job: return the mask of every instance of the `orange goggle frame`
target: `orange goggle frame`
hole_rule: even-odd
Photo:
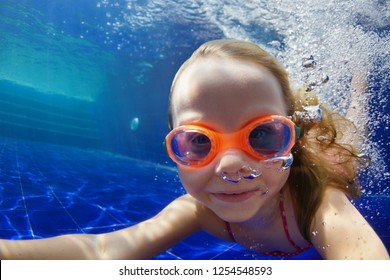
[[[192,167],[201,167],[207,165],[214,159],[217,154],[226,149],[232,148],[236,148],[241,150],[256,160],[263,160],[281,156],[286,156],[295,144],[300,135],[299,128],[287,117],[276,115],[265,115],[251,121],[238,131],[226,134],[215,131],[198,124],[189,124],[180,126],[172,130],[165,138],[165,147],[170,158],[177,164]]]

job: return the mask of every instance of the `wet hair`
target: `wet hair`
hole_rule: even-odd
[[[301,131],[301,136],[295,145],[292,150],[294,161],[288,180],[289,185],[293,200],[299,228],[304,237],[309,241],[311,236],[310,229],[315,213],[322,201],[323,194],[327,187],[331,187],[339,189],[352,199],[358,198],[361,193],[361,188],[356,174],[365,163],[358,155],[359,145],[359,140],[354,132],[356,129],[353,123],[337,113],[333,112],[324,105],[320,105],[323,113],[322,120],[317,122],[303,119],[295,119],[294,121]],[[306,106],[318,105],[318,101],[317,96],[313,93],[309,94],[302,88],[295,92],[295,110],[300,111]]]
[[[327,187],[336,187],[352,198],[356,198],[361,194],[356,178],[357,168],[356,161],[357,157],[356,148],[352,143],[346,144],[341,144],[340,139],[349,137],[342,137],[340,128],[352,127],[354,125],[341,116],[332,112],[322,105],[323,115],[322,121],[314,122],[296,118],[295,122],[301,131],[301,136],[292,150],[294,162],[291,168],[288,183],[294,204],[294,209],[300,231],[307,240],[311,238],[310,230],[314,216],[321,203],[324,192]],[[281,86],[283,97],[287,110],[287,114],[291,116],[296,111],[300,111],[304,106],[313,105],[318,105],[318,100],[314,93],[307,94],[302,88],[293,93],[290,85],[287,71],[279,61],[255,43],[238,40],[227,39],[210,41],[201,45],[181,67],[178,71],[173,81],[170,93],[168,116],[169,128],[173,127],[171,100],[175,90],[175,86],[182,73],[192,64],[201,58],[213,57],[230,58],[253,62],[268,69],[276,78]]]

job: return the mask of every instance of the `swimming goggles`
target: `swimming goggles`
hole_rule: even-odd
[[[267,115],[256,118],[237,131],[226,134],[218,132],[198,124],[188,124],[180,126],[172,130],[165,138],[165,147],[170,158],[176,163],[180,165],[192,167],[201,167],[207,165],[215,158],[217,154],[226,149],[233,148],[238,148],[256,160],[263,160],[288,155],[291,149],[300,135],[299,128],[287,117],[276,115]]]

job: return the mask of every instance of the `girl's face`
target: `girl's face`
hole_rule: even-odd
[[[200,123],[222,133],[230,133],[239,129],[256,117],[271,114],[286,116],[286,111],[281,88],[276,78],[267,69],[249,61],[227,58],[213,57],[200,59],[189,66],[184,71],[178,79],[172,97],[172,114],[174,127],[191,123]],[[210,164],[199,168],[178,166],[181,181],[186,191],[213,211],[222,219],[229,222],[244,222],[254,217],[256,213],[266,208],[280,191],[286,182],[290,171],[278,171],[274,169],[262,170],[262,175],[252,180],[242,180],[236,184],[227,182],[220,177],[222,172],[229,174],[238,172],[242,169],[248,167],[255,167],[258,163],[241,150],[234,148],[228,148],[217,155]],[[260,195],[265,186],[268,190],[267,195]]]

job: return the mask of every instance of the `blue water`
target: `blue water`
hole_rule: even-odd
[[[179,66],[199,44],[207,40],[224,37],[249,38],[267,47],[271,41],[282,42],[280,51],[294,55],[294,44],[286,39],[286,27],[294,36],[293,26],[269,24],[257,24],[258,16],[248,13],[264,6],[270,10],[264,18],[273,17],[273,6],[267,1],[260,0],[246,3],[243,10],[233,9],[235,1],[211,1],[213,5],[194,0],[164,1],[53,0],[49,1],[25,0],[21,1],[3,0],[0,4],[0,231],[0,238],[15,239],[41,238],[70,233],[98,233],[121,229],[152,217],[171,201],[184,193],[173,165],[164,152],[161,144],[167,132],[167,103],[170,84]],[[362,177],[366,192],[356,205],[390,249],[390,174],[388,168],[389,122],[387,94],[389,90],[389,69],[383,66],[383,54],[377,54],[381,59],[374,60],[376,67],[368,79],[378,97],[369,99],[373,141],[382,161],[374,157],[374,168]],[[254,254],[232,243],[220,241],[201,231],[155,259],[263,259],[268,257]],[[357,20],[366,34],[377,34],[388,39],[390,30],[384,17],[375,23],[366,14]],[[319,255],[313,249],[295,258],[302,259],[319,259]],[[337,54],[325,54],[329,61],[337,60]],[[387,9],[386,4],[378,1],[378,6]],[[338,73],[334,72],[331,81],[337,80]],[[229,4],[219,9],[221,3]],[[278,53],[280,59],[286,55]]]

